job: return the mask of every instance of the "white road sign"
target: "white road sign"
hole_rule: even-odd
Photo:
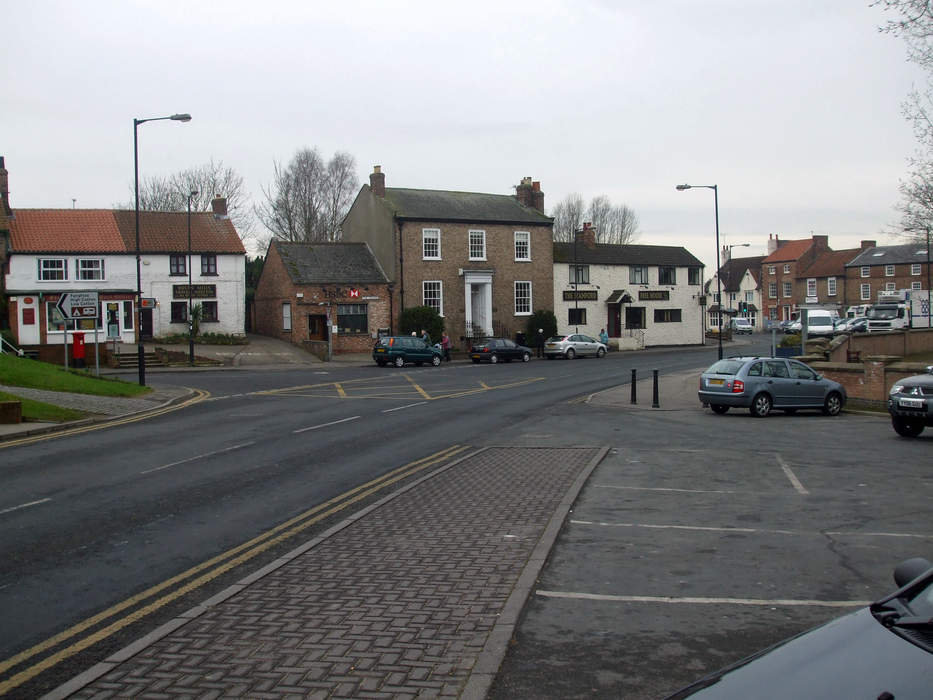
[[[65,319],[98,319],[99,311],[98,292],[73,292],[62,294],[57,303],[56,307]]]

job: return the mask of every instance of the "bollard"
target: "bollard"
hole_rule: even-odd
[[[653,369],[653,397],[652,408],[660,408],[659,399],[658,372],[657,369]]]
[[[636,369],[633,368],[631,371],[631,391],[630,404],[637,404],[636,393]]]

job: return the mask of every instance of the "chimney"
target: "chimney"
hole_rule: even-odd
[[[521,205],[531,208],[534,208],[534,194],[532,181],[532,177],[523,177],[520,185],[516,186],[516,192],[515,196]]]
[[[727,245],[722,246],[721,258],[721,262],[723,266],[729,262],[731,257],[731,248]]]
[[[582,230],[575,233],[575,238],[587,248],[591,249],[595,249],[596,245],[596,231],[592,226],[591,222],[584,222]]]
[[[778,234],[769,234],[769,238],[767,246],[767,254],[769,255],[777,251],[781,244],[779,240]]]
[[[381,165],[374,165],[373,173],[370,176],[370,187],[374,195],[385,198],[385,174],[381,172]]]
[[[214,217],[220,219],[224,219],[228,218],[227,205],[227,201],[225,197],[215,194],[214,198],[211,201],[211,205]]]
[[[877,244],[875,240],[862,240],[859,248],[863,251],[876,247]]]
[[[815,250],[824,251],[829,250],[828,239],[828,235],[812,235],[813,246]]]
[[[5,158],[0,155],[0,215],[12,216],[12,211],[9,204],[8,177],[8,172],[5,167]]]

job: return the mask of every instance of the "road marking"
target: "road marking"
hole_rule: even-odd
[[[730,490],[710,490],[651,487],[618,486],[610,485],[594,484],[594,488],[603,488],[625,490],[654,491],[663,492],[696,493],[706,493],[733,494],[738,492]]]
[[[797,607],[811,607],[854,608],[868,606],[872,601],[866,600],[834,601],[827,601],[807,599],[765,599],[743,598],[679,597],[655,596],[626,596],[556,591],[537,590],[535,594],[543,597],[630,603],[702,604]]]
[[[252,441],[210,452],[205,453],[182,460],[146,470],[139,473],[143,474],[147,474],[167,469],[176,466],[205,458],[222,454],[250,446],[256,443]]]
[[[1,510],[0,509],[0,514],[4,514],[18,510],[49,502],[52,500],[49,498],[45,498],[40,500],[39,500],[22,504]]]
[[[346,398],[347,396],[346,392],[340,382],[333,384],[337,391],[339,396],[342,398]]]
[[[414,403],[383,410],[382,413],[386,413],[421,405],[428,403],[427,401],[423,401]]]
[[[802,495],[809,495],[809,491],[805,488],[791,469],[778,453],[775,457],[787,477],[797,492]]]
[[[422,397],[428,400],[432,398],[428,393],[407,374],[403,374],[403,376]]]
[[[933,540],[933,534],[913,533],[838,531],[812,531],[777,529],[678,525],[666,524],[627,523],[612,523],[608,522],[570,519],[569,523],[576,525],[606,527],[683,530],[688,531],[702,531],[751,534],[772,534],[798,536],[836,537],[882,537],[911,538]]]
[[[293,431],[294,434],[297,434],[321,428],[339,424],[355,420],[361,417],[359,416],[355,416],[333,421],[326,423],[299,429]]]

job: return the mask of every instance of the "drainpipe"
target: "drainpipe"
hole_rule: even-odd
[[[397,222],[398,231],[399,253],[399,276],[398,274],[400,293],[400,308],[405,309],[405,296],[404,273],[404,264],[402,230],[403,225],[401,221]]]

